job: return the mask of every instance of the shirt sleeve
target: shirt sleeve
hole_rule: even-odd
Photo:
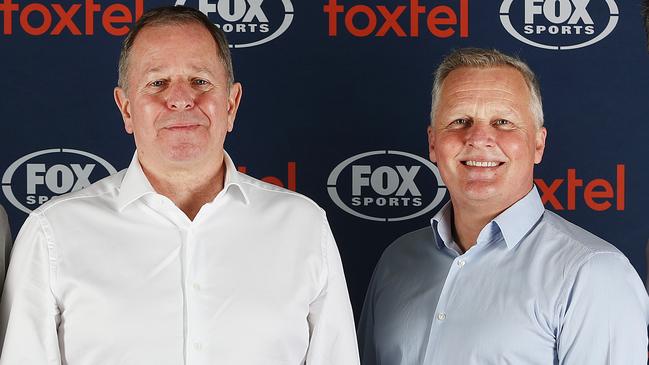
[[[596,365],[647,365],[647,326],[649,322],[649,299],[642,283],[634,268],[623,255],[615,253],[599,253],[594,255],[579,268],[566,298],[565,309],[558,331],[557,348],[559,363],[565,365],[591,364]]]
[[[2,283],[4,282],[9,256],[11,250],[12,244],[12,237],[9,224],[7,215],[4,209],[0,206],[0,271],[0,292],[2,292]]]
[[[360,355],[363,365],[377,365],[377,352],[374,334],[374,308],[375,279],[377,275],[378,265],[377,266],[370,282],[365,298],[358,329],[358,335]]]
[[[0,357],[0,365],[28,364],[33,365],[61,365],[61,358],[58,345],[57,329],[60,317],[58,308],[51,289],[51,280],[55,267],[55,260],[50,254],[51,247],[39,216],[31,214],[19,232],[11,258],[4,290],[0,304],[0,323],[2,350]]]
[[[322,239],[324,284],[320,294],[310,306],[308,318],[310,329],[310,341],[306,359],[306,365],[355,365],[359,364],[358,350],[356,341],[354,320],[340,256],[334,239],[326,219],[323,223]]]

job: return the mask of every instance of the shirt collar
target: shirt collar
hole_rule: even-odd
[[[233,161],[229,155],[225,150],[224,152],[224,158],[225,166],[226,170],[225,175],[223,192],[238,191],[242,200],[246,205],[250,203],[248,194],[244,188],[243,179],[246,178],[244,174],[239,172],[236,167]],[[236,189],[231,189],[234,187]]]
[[[529,193],[510,207],[504,211],[493,220],[498,226],[501,232],[507,246],[510,249],[516,246],[532,228],[542,215],[545,209],[542,203],[536,186],[533,186]]]
[[[500,214],[484,227],[481,237],[487,231],[491,232],[489,236],[496,234],[498,229],[502,235],[506,245],[510,249],[516,246],[535,224],[544,212],[544,207],[542,203],[536,186],[533,187],[528,194]],[[453,242],[452,231],[452,204],[449,200],[431,220],[437,247],[440,248],[444,245],[451,248]],[[494,230],[493,223],[499,228]]]
[[[156,194],[154,189],[146,177],[139,162],[136,151],[133,156],[131,162],[128,167],[121,183],[117,199],[118,208],[120,212],[128,205],[146,195],[151,194]]]
[[[138,158],[136,150],[122,181],[117,200],[118,208],[121,212],[127,206],[141,198],[149,194],[157,194],[144,173]],[[224,194],[228,193],[232,190],[237,190],[241,199],[246,205],[250,203],[248,195],[243,187],[241,173],[237,171],[236,167],[228,154],[224,151],[225,172],[224,187],[215,199]]]
[[[448,201],[435,215],[431,220],[431,224],[432,224],[435,235],[435,240],[437,247],[441,249],[445,245],[450,248],[451,243],[453,242],[452,233],[452,220],[451,216],[452,210],[452,206],[451,201]]]

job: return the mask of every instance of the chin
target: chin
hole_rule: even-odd
[[[493,181],[472,181],[464,184],[463,189],[465,194],[476,195],[474,196],[489,195],[493,195],[498,193],[499,191],[503,190],[503,186],[497,182]]]
[[[503,187],[497,185],[492,182],[491,183],[483,182],[472,182],[463,186],[456,196],[462,196],[465,201],[472,201],[477,203],[482,202],[488,202],[500,199],[507,195],[507,192],[503,190]],[[453,195],[452,190],[451,193]]]
[[[189,162],[201,159],[204,156],[203,149],[197,146],[188,144],[178,145],[168,149],[165,154],[170,161],[179,162]]]
[[[511,181],[507,183],[500,181],[500,183],[479,181],[465,184],[462,188],[461,194],[466,200],[476,202],[476,203],[480,202],[498,205],[502,205],[506,208],[525,196],[529,192],[530,186],[523,182],[517,182]]]

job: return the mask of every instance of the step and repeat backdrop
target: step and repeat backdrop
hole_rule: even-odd
[[[0,0],[0,62],[2,66],[0,175],[3,181],[0,202],[8,212],[14,237],[30,211],[54,196],[82,188],[129,165],[134,149],[133,139],[125,131],[111,92],[117,81],[117,64],[121,39],[144,10],[163,5],[184,5],[199,8],[226,32],[232,45],[236,79],[243,84],[244,95],[234,130],[227,139],[226,148],[241,171],[310,196],[326,210],[343,258],[354,309],[358,317],[372,270],[385,247],[402,234],[427,225],[436,211],[449,199],[436,167],[427,158],[427,129],[433,71],[443,55],[457,47],[488,47],[519,55],[529,63],[541,82],[548,134],[545,157],[534,173],[545,207],[613,243],[626,254],[642,278],[646,278],[646,247],[649,239],[648,146],[649,58],[641,13],[641,0],[178,0]]]

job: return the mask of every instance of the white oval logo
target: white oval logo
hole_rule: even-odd
[[[616,26],[619,18],[619,10],[614,0],[503,0],[500,9],[500,20],[505,29],[514,37],[524,43],[540,48],[554,50],[569,50],[589,46],[600,41],[610,34]]]
[[[243,48],[257,46],[272,41],[284,33],[291,25],[294,15],[293,5],[290,0],[198,0],[198,9],[211,19],[214,23],[226,33],[231,48]],[[175,6],[186,5],[187,0],[176,0]]]
[[[360,218],[374,221],[391,222],[408,220],[430,212],[442,202],[447,190],[439,174],[437,167],[429,161],[421,157],[406,152],[386,150],[380,150],[358,154],[343,161],[334,168],[328,178],[327,185],[328,192],[334,203],[346,212]]]
[[[66,193],[79,190],[104,177],[116,173],[116,169],[104,159],[96,155],[83,151],[71,149],[47,149],[28,154],[18,159],[8,167],[2,178],[2,189],[5,196],[15,207],[28,214],[39,206],[55,196]]]

